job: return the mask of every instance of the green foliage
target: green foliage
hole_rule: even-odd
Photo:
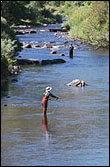
[[[93,1],[84,1],[84,6],[90,6],[92,2]]]
[[[1,56],[1,80],[7,79],[8,75],[8,64],[7,60],[5,56]]]
[[[74,1],[65,1],[64,7],[66,8],[70,8],[73,7],[74,3]]]
[[[52,6],[59,7],[59,6],[64,3],[64,0],[63,3],[61,2],[63,1],[48,1],[48,4]]]
[[[2,16],[1,21],[1,79],[3,80],[7,78],[8,76],[8,70],[9,66],[16,63],[16,59],[15,61],[14,58],[13,58],[17,52],[18,49],[19,51],[18,47],[19,49],[19,42],[16,38],[14,33],[10,27],[7,23],[6,18],[5,20]]]
[[[6,40],[8,39],[1,39],[1,56],[2,54],[4,58],[5,57],[7,59],[8,65],[9,65],[15,62],[15,60],[13,60],[13,57],[15,53],[15,48],[18,46],[14,43],[17,41],[13,40],[13,41],[10,39]]]
[[[1,15],[7,20],[10,25],[14,23],[17,25],[20,21],[22,19],[20,18],[25,19],[27,18],[27,11],[25,5],[27,4],[27,0],[26,2],[24,1],[2,1],[1,4]]]
[[[14,33],[8,24],[5,18],[1,17],[1,30],[2,36],[1,37],[5,39],[5,38],[9,39],[8,38],[14,39],[15,38],[15,34]]]
[[[80,2],[73,1],[71,2],[75,2],[73,4],[69,1],[65,1],[64,12],[64,17],[65,15],[68,19],[69,20],[62,24],[65,25],[69,25],[70,27],[70,31],[69,33],[71,37],[79,38],[84,40],[94,45],[96,45],[102,47],[108,47],[109,43],[109,2],[107,1],[78,1]],[[79,5],[77,5],[77,3],[81,4]],[[84,3],[81,3],[82,2]]]
[[[28,25],[35,25],[45,23],[49,23],[54,22],[58,20],[59,22],[59,20],[61,21],[62,20],[57,17],[60,15],[53,15],[53,11],[49,7],[47,10],[47,5],[52,5],[53,7],[57,7],[64,3],[64,0],[63,2],[61,1],[2,1],[1,9],[1,13],[3,17],[7,20],[9,25],[19,25],[23,24]]]
[[[13,56],[15,53],[15,48],[17,47],[15,43],[16,43],[16,41],[12,41],[11,39],[6,40],[8,39],[1,39],[1,78],[2,80],[7,78],[8,76],[8,72],[9,66],[14,65],[12,64],[16,64],[16,60],[14,60]]]
[[[84,2],[86,1],[74,1],[74,5],[80,7],[80,6],[84,6]]]

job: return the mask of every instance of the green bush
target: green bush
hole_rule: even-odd
[[[2,16],[1,21],[1,79],[3,80],[7,79],[9,73],[8,72],[9,66],[14,65],[12,64],[16,64],[16,59],[15,61],[14,57],[19,49],[19,42],[16,38],[16,37],[14,33],[11,29],[9,25],[7,23],[6,18],[5,20]]]
[[[8,39],[9,38],[13,40],[14,38],[15,40],[15,33],[14,32],[10,27],[7,22],[5,18],[1,17],[1,31],[2,35],[1,33],[1,38]]]
[[[13,41],[10,39],[6,40],[8,39],[1,39],[1,56],[2,54],[4,58],[5,57],[7,59],[8,65],[12,64],[16,61],[13,59],[13,57],[15,53],[15,48],[18,46],[14,43],[17,41],[13,40]]]
[[[108,47],[109,45],[109,2],[107,1],[86,1],[82,4],[78,5],[76,5],[76,0],[75,3],[71,3],[70,1],[65,1],[65,5],[63,9],[64,11],[64,16],[68,18],[68,22],[67,20],[63,25],[64,26],[69,25],[70,27],[70,31],[69,33],[71,37],[83,39],[94,45],[96,45],[102,47]],[[82,1],[78,1],[80,2]]]

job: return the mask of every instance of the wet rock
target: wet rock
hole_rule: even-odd
[[[49,31],[52,32],[59,32],[57,31],[63,32],[67,32],[68,30],[64,28],[50,28]]]
[[[38,64],[36,65],[40,64],[40,61],[38,59],[17,59],[18,64],[21,65],[25,65]]]
[[[31,32],[29,30],[25,30],[25,34],[29,34]]]
[[[59,35],[57,34],[59,33],[54,33],[55,36]]]
[[[32,48],[31,44],[25,43],[24,42],[22,46],[23,50],[25,48]]]
[[[23,44],[22,48],[32,48],[31,44]]]
[[[42,47],[47,48],[51,48],[54,47],[50,44],[46,44]]]
[[[43,60],[41,61],[41,65],[56,64],[61,63],[65,63],[66,61],[62,59],[54,59],[52,60]]]
[[[22,30],[24,29],[20,30],[22,29],[16,29],[18,30],[14,30],[17,36],[18,35],[23,35],[27,34],[36,33],[36,30],[32,29],[28,29]]]
[[[65,54],[61,54],[61,56],[65,56]]]
[[[38,44],[31,46],[34,48],[39,48],[40,46],[41,45],[36,45]]]
[[[26,29],[25,31],[25,35],[26,34],[36,33],[36,30],[34,29]]]
[[[88,85],[85,81],[78,79],[76,79],[71,82],[66,85],[70,86],[83,87]]]
[[[67,44],[68,42],[69,41],[64,41],[64,44]]]
[[[24,35],[25,33],[25,31],[23,30],[15,30],[16,35]]]
[[[28,33],[36,33],[36,30],[32,29],[28,31],[30,32]]]
[[[57,52],[56,50],[53,50],[49,53],[54,54],[58,53]]]

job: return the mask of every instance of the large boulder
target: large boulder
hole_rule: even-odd
[[[38,64],[36,65],[40,64],[40,61],[38,59],[17,59],[18,64],[21,65],[25,65]]]
[[[58,59],[46,60],[41,60],[41,61],[37,59],[17,59],[18,64],[21,65],[45,65],[52,64],[65,63],[66,61],[62,59]]]
[[[56,64],[61,63],[65,63],[66,61],[62,59],[53,59],[51,60],[43,60],[41,61],[41,65]]]
[[[87,86],[87,83],[85,81],[78,79],[76,79],[66,85],[71,86],[82,87]]]

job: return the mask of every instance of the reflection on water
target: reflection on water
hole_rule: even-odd
[[[48,131],[48,127],[47,116],[45,115],[43,115],[42,122],[42,128],[43,132],[47,132]]]
[[[19,54],[25,58],[29,57],[40,58],[53,58],[58,58],[61,53],[65,53],[65,57],[66,63],[62,64],[50,65],[41,67],[31,66],[22,67],[22,72],[17,77],[17,82],[9,83],[8,90],[4,91],[4,96],[2,97],[1,110],[1,154],[2,166],[34,166],[38,165],[45,166],[94,166],[109,165],[109,119],[108,101],[109,97],[108,88],[108,77],[108,51],[96,50],[86,45],[81,45],[79,49],[74,50],[74,58],[70,59],[68,56],[68,47],[71,42],[75,45],[77,45],[77,41],[69,41],[67,46],[63,45],[64,39],[55,37],[53,33],[47,31],[47,26],[44,31],[41,31],[35,35],[29,34],[25,36],[19,36],[20,40],[26,42],[37,41],[43,45],[43,42],[54,41],[60,46],[57,55],[49,55],[49,48],[41,49],[25,49]],[[48,85],[53,87],[52,92],[61,98],[58,100],[49,101],[47,115],[45,118],[42,113],[41,98],[45,88]],[[77,78],[81,79],[88,83],[88,87],[80,88],[66,86],[68,83]]]
[[[45,134],[46,139],[48,142],[49,138],[49,134],[48,127],[47,115],[43,115],[42,122],[42,130]]]

